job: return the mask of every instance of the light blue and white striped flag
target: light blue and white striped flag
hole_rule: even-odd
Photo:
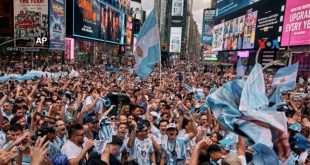
[[[298,69],[299,64],[297,63],[294,64],[284,68],[279,69],[273,79],[272,86],[275,87],[279,87],[281,88],[280,92],[286,91],[288,90],[292,90],[294,89],[296,84],[296,80]]]
[[[144,23],[140,32],[136,47],[136,51],[134,53],[135,57],[135,61],[136,63],[134,68],[136,73],[142,80],[146,80],[149,75],[152,71],[156,63],[160,62],[160,58],[161,54],[160,50],[160,46],[159,29],[157,21],[157,15],[156,8],[154,8]]]

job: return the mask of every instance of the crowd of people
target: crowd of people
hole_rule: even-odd
[[[74,67],[79,76],[54,78],[39,77],[35,79],[23,81],[17,81],[11,80],[0,83],[0,164],[63,165],[87,165],[115,164],[164,165],[191,165],[206,164],[243,165],[252,163],[255,151],[246,138],[224,128],[216,119],[206,100],[209,95],[231,80],[235,79],[235,71],[231,66],[218,68],[217,65],[205,67],[202,63],[177,61],[175,68],[162,68],[160,74],[159,67],[155,68],[147,80],[143,81],[138,78],[131,69],[122,68],[115,72],[107,72],[103,66],[85,66],[45,67],[40,70],[53,72],[70,70]],[[310,165],[310,87],[310,78],[298,78],[295,90],[287,92],[282,95],[282,101],[286,104],[280,108],[285,109],[288,127],[290,155],[294,158],[294,164]],[[265,73],[266,93],[271,92],[272,73]],[[198,97],[196,93],[185,88],[186,85],[201,90],[203,94]],[[8,70],[2,67],[2,76],[14,72],[23,73],[27,71]]]

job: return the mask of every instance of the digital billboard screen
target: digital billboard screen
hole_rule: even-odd
[[[257,15],[257,11],[248,10],[246,15],[245,18],[244,36],[243,45],[243,49],[250,49],[254,48],[255,38],[256,27]]]
[[[282,28],[284,11],[285,6],[285,0],[277,0],[277,3],[268,3],[268,5],[263,5],[265,6],[258,9],[257,22],[255,42],[255,48],[259,48],[261,43],[259,42],[264,41],[269,44],[274,42],[279,43],[281,39]],[[271,48],[269,47],[265,47],[265,49],[267,48]]]
[[[281,46],[296,45],[309,45],[310,41],[310,36],[309,38],[310,30],[310,7],[309,0],[287,0],[286,5],[284,21],[282,35],[282,39]]]
[[[182,52],[181,51],[182,31],[182,27],[171,27],[170,43],[170,47],[169,52],[178,53]]]
[[[245,16],[241,16],[225,22],[224,24],[223,43],[223,50],[233,50],[242,49],[242,46],[244,34],[244,28]]]
[[[211,45],[212,45],[212,37],[214,25],[215,10],[213,9],[204,9],[203,16],[202,32],[201,43],[205,43]]]
[[[220,23],[222,24],[219,24],[215,26],[214,27],[213,40],[212,47],[212,51],[219,51],[223,50],[223,39],[224,27],[224,23]]]
[[[48,38],[48,0],[44,0],[36,2],[37,1],[28,1],[14,0],[14,36],[16,40],[16,46],[29,47],[48,47],[48,41],[47,43],[46,41],[44,45],[39,44],[35,44],[35,39],[44,37]]]
[[[105,41],[113,43],[124,44],[124,39],[122,38],[123,34],[124,20],[124,14],[114,8],[102,3],[95,0],[74,0],[73,21],[74,19],[73,27],[74,31],[73,32],[73,36],[75,36],[88,39],[92,39],[100,41]]]
[[[49,24],[50,44],[50,48],[55,49],[64,49],[65,47],[65,1],[63,0],[50,0],[49,11]]]
[[[222,17],[239,10],[250,5],[255,3],[261,0],[217,0],[216,7],[216,15],[218,18]]]

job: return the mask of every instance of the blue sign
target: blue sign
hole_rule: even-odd
[[[217,0],[216,9],[216,17],[219,18],[234,12],[247,6],[257,2],[261,0]]]
[[[50,48],[55,49],[65,49],[65,8],[65,4],[64,0],[50,0],[49,3],[49,16],[50,22],[49,20],[50,42]]]

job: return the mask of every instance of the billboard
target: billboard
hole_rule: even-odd
[[[74,0],[73,21],[74,19],[73,26],[73,36],[75,36],[83,38],[109,42],[113,43],[124,44],[124,39],[122,38],[124,23],[124,14],[109,6],[105,4],[100,3],[96,0],[85,0],[77,1],[79,0]]]
[[[220,23],[222,24],[219,24],[215,26],[214,27],[213,39],[212,46],[212,51],[219,51],[223,50],[223,39],[224,27],[224,23]]]
[[[269,3],[260,8],[258,8],[257,22],[255,42],[255,48],[259,48],[261,43],[259,42],[264,41],[269,44],[266,45],[272,45],[269,43],[279,43],[281,39],[282,29],[283,19],[285,4],[285,0],[277,0],[277,3]]]
[[[49,24],[50,44],[50,48],[55,49],[64,49],[65,47],[65,4],[64,0],[49,0],[50,5],[49,6]]]
[[[241,16],[237,18],[235,18],[233,19],[225,22],[224,24],[223,43],[223,50],[233,50],[242,49],[243,38],[244,34],[244,28],[245,16]]]
[[[214,24],[215,10],[213,9],[204,9],[203,16],[202,32],[201,43],[205,43],[211,45],[212,45],[212,37]]]
[[[216,16],[219,18],[239,10],[243,8],[259,1],[261,0],[217,0],[216,7]]]
[[[182,27],[171,27],[170,42],[170,47],[169,52],[178,53],[182,52],[181,51],[181,47],[182,35]]]
[[[47,41],[44,45],[39,44],[35,44],[35,42],[34,42],[37,38],[41,38],[45,37],[48,38],[48,0],[34,1],[30,1],[14,0],[14,37],[16,40],[16,46],[31,47],[35,46],[36,47],[45,47],[49,46]]]
[[[126,33],[127,31],[126,40],[126,44],[128,45],[132,45],[132,41],[133,31],[132,32],[133,28],[132,16],[127,16]]]
[[[309,0],[287,0],[286,5],[284,21],[283,27],[282,38],[281,46],[296,45],[309,45],[310,41],[310,36],[309,38],[310,30],[310,9]]]
[[[250,49],[254,48],[255,38],[256,29],[257,15],[257,11],[248,10],[246,15],[245,17],[244,36],[243,45],[243,49]]]
[[[172,11],[171,15],[174,16],[183,16],[183,12],[184,0],[173,0],[172,3]]]

